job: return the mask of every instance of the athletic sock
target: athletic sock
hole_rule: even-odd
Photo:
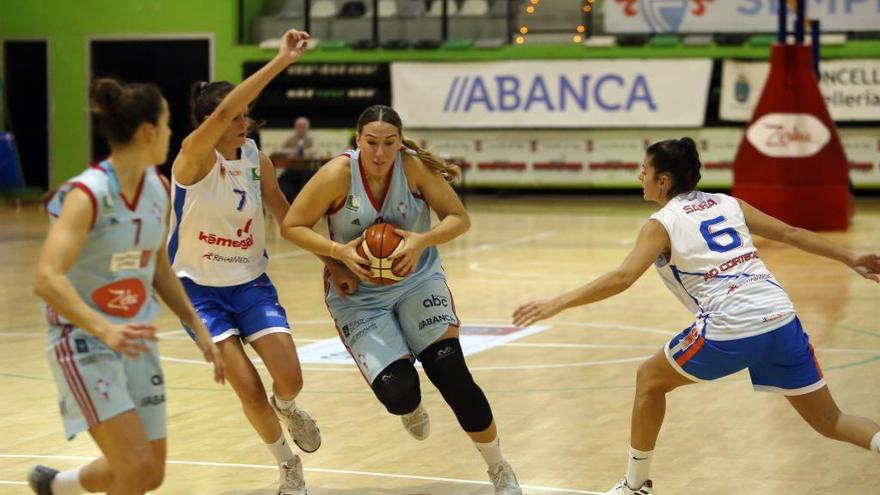
[[[273,443],[267,443],[266,446],[279,465],[287,462],[293,459],[294,455],[286,440],[283,431],[279,438]]]
[[[485,443],[474,442],[475,446],[482,456],[489,467],[496,465],[504,460],[500,447],[500,441],[498,436],[491,442]]]
[[[639,489],[649,478],[649,474],[651,459],[654,451],[645,452],[629,447],[628,466],[626,477],[626,482],[629,487],[633,489]]]
[[[54,495],[79,495],[87,491],[80,484],[79,476],[82,466],[69,471],[59,472],[52,481],[50,485],[51,490]]]
[[[295,397],[288,400],[281,399],[276,394],[275,399],[275,403],[277,407],[281,410],[291,410],[295,409],[296,404],[295,403]]]

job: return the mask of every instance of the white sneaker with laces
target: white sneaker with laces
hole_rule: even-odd
[[[272,395],[269,401],[271,406],[276,413],[282,423],[287,429],[294,443],[302,450],[307,453],[315,452],[321,445],[321,434],[316,422],[307,412],[295,405],[292,409],[287,410],[283,410],[278,407],[276,403],[276,397]]]
[[[426,410],[421,403],[420,403],[416,409],[410,413],[402,415],[401,418],[402,424],[412,437],[418,440],[425,440],[430,435],[430,418]]]
[[[489,467],[488,473],[490,480],[494,487],[494,495],[522,495],[522,492],[512,468],[507,461],[502,461]]]
[[[296,454],[292,460],[282,463],[279,467],[280,473],[279,486],[277,495],[307,495],[307,490],[304,480],[302,466],[300,458]]]
[[[651,480],[647,480],[642,486],[636,489],[631,488],[627,485],[626,478],[623,478],[610,490],[604,494],[607,495],[652,495],[654,494]]]

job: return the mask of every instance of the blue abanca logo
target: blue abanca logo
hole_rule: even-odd
[[[619,74],[606,73],[595,76],[591,74],[547,76],[538,75],[499,75],[493,76],[473,75],[457,75],[452,78],[443,105],[443,113],[466,113],[477,110],[485,112],[527,112],[533,109],[554,112],[573,110],[588,111],[594,107],[601,112],[630,111],[633,107],[640,106],[654,112],[657,108],[646,77],[642,74],[627,78]]]

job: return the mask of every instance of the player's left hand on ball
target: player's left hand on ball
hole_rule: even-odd
[[[394,255],[389,258],[393,261],[399,259],[399,264],[395,271],[398,275],[405,276],[409,274],[415,267],[418,262],[423,251],[426,247],[423,234],[407,231],[400,229],[394,229],[394,232],[403,238],[403,248]]]
[[[546,319],[556,315],[562,310],[562,306],[558,303],[556,299],[548,299],[546,300],[533,301],[522,305],[515,310],[513,314],[513,324],[519,327],[526,327],[538,321]]]
[[[880,282],[880,255],[871,253],[856,255],[851,266],[853,270],[863,277],[876,282]]]

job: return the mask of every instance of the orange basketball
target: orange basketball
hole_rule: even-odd
[[[364,233],[364,239],[357,249],[358,254],[370,262],[371,282],[382,285],[389,285],[402,280],[404,276],[399,275],[396,270],[399,259],[392,262],[389,258],[404,248],[404,239],[394,232],[396,225],[385,223],[378,223],[369,227]]]

